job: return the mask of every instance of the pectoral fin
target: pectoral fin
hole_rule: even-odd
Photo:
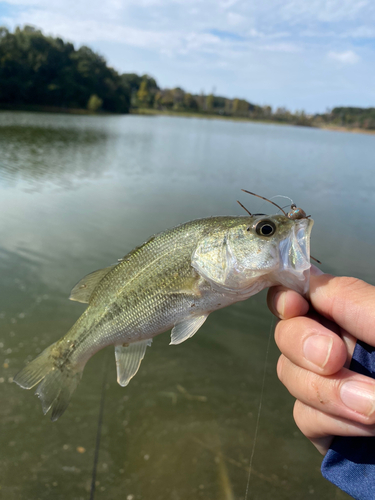
[[[147,345],[151,347],[152,339],[146,340],[130,344],[127,346],[115,346],[115,353],[117,373],[117,381],[122,387],[127,386],[129,382],[136,374],[144,357]]]
[[[78,282],[74,287],[71,292],[69,299],[75,301],[85,303],[89,303],[89,301],[93,291],[106,274],[107,274],[118,264],[114,264],[114,265],[98,270],[87,275]]]
[[[224,286],[226,287],[230,286],[231,275],[230,271],[236,268],[236,263],[231,251],[230,245],[226,234],[221,234],[201,239],[192,256],[192,267],[204,278],[214,285]]]
[[[194,316],[189,317],[174,326],[171,333],[171,340],[170,345],[175,345],[179,344],[192,337],[204,323],[208,316],[208,314],[204,315]]]

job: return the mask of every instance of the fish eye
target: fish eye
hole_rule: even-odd
[[[270,220],[263,220],[259,222],[256,225],[255,229],[257,234],[261,236],[265,236],[267,237],[271,236],[275,233],[276,229],[276,225]]]

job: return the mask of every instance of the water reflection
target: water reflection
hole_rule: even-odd
[[[42,182],[51,182],[61,185],[68,186],[81,177],[88,179],[102,175],[105,165],[103,151],[108,137],[104,132],[97,130],[52,129],[39,127],[12,126],[6,127],[2,126],[0,130],[0,148],[1,152],[0,167],[0,177],[12,186],[21,180],[37,182],[40,186]]]

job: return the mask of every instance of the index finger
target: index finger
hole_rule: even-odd
[[[375,345],[375,333],[374,329],[375,321],[375,287],[359,279],[350,277],[337,277],[327,274],[317,276],[312,274],[310,278],[310,300],[315,310],[325,317],[334,322],[357,338],[371,345]]]

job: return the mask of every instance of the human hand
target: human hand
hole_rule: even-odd
[[[322,273],[313,266],[310,283],[310,304],[300,295],[281,286],[273,287],[268,292],[268,307],[280,319],[275,330],[275,340],[282,353],[279,359],[277,369],[279,379],[297,400],[294,407],[294,419],[302,432],[316,447],[323,455],[327,452],[334,436],[375,436],[375,380],[349,370],[350,362],[357,339],[361,340],[370,345],[375,346],[375,287],[355,278],[337,277]]]

